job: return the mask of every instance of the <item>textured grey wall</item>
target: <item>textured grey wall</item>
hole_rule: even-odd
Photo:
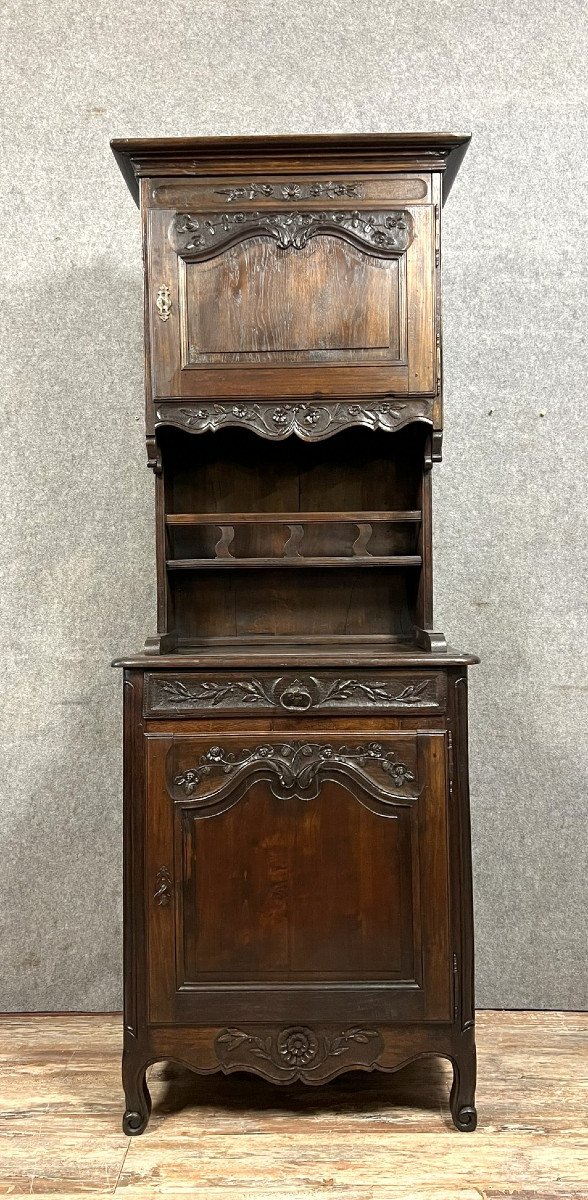
[[[168,0],[158,5],[118,0],[87,8],[75,0],[19,0],[2,17],[7,57],[2,84],[4,134],[2,309],[8,332],[3,374],[5,445],[1,482],[4,670],[0,906],[2,941],[0,1008],[112,1008],[120,1005],[120,678],[108,666],[113,654],[138,648],[154,626],[152,483],[145,466],[142,423],[141,259],[138,215],[107,146],[111,136],[429,129],[473,130],[474,139],[445,212],[445,272],[446,462],[435,471],[438,623],[458,646],[480,652],[484,664],[472,672],[472,792],[476,892],[478,1003],[484,1006],[583,1007],[588,999],[585,968],[586,704],[584,589],[586,530],[584,489],[587,265],[586,178],[586,9],[581,0],[389,2],[322,0],[320,12],[305,0]]]

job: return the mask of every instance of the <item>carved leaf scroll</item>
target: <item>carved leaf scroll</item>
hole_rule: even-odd
[[[425,421],[431,425],[431,404],[425,400],[402,401],[395,399],[391,402],[318,404],[314,403],[285,403],[277,404],[243,400],[232,404],[211,403],[185,407],[170,402],[159,404],[156,415],[157,423],[170,425],[196,433],[213,432],[228,426],[247,428],[267,439],[284,440],[292,434],[307,442],[319,441],[332,436],[343,429],[358,425],[373,430],[392,432],[414,421]]]
[[[194,261],[202,261],[214,257],[234,245],[252,238],[267,237],[275,241],[281,250],[302,250],[314,236],[327,235],[336,237],[375,257],[390,258],[405,252],[413,239],[413,219],[407,210],[373,211],[302,210],[282,211],[244,210],[192,214],[186,213],[175,216],[170,224],[169,237],[173,249],[182,257]]]
[[[324,1078],[342,1069],[339,1063],[331,1062],[345,1056],[347,1070],[355,1066],[370,1066],[378,1059],[384,1047],[383,1037],[378,1030],[358,1026],[337,1030],[316,1030],[303,1026],[293,1026],[278,1030],[226,1028],[215,1039],[215,1048],[219,1061],[226,1070],[252,1069],[261,1074],[288,1082],[298,1079],[309,1081],[318,1074]]]
[[[434,678],[417,679],[402,686],[367,678],[339,677],[332,679],[328,677],[286,675],[273,678],[226,679],[216,680],[193,680],[188,684],[181,679],[169,679],[154,677],[151,682],[151,702],[157,709],[190,708],[205,710],[218,707],[280,708],[289,712],[300,712],[315,709],[354,706],[384,708],[407,708],[438,707]]]
[[[272,744],[266,743],[236,753],[217,744],[200,755],[197,763],[175,775],[173,781],[174,790],[190,799],[216,795],[237,783],[258,778],[267,779],[273,795],[280,800],[294,797],[311,800],[318,797],[323,777],[336,778],[342,775],[352,779],[371,794],[381,800],[413,800],[418,797],[404,786],[415,781],[415,774],[394,752],[377,742],[352,747],[327,743],[292,742]]]

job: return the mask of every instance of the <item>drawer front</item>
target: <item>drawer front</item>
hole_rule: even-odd
[[[446,710],[447,676],[441,671],[414,671],[408,672],[387,672],[362,671],[346,674],[340,672],[294,673],[258,672],[254,675],[234,672],[214,673],[190,672],[172,673],[156,672],[145,674],[144,716],[154,718],[179,718],[209,716],[216,712],[235,714],[266,712],[276,714],[342,714],[346,713],[404,715],[411,713],[432,714]]]

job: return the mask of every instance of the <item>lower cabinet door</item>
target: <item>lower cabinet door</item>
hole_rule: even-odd
[[[238,1024],[239,1020],[299,1022],[330,1020],[349,1022],[447,1021],[451,1019],[446,752],[445,733],[408,731],[364,734],[358,733],[250,734],[216,736],[187,733],[146,735],[148,795],[147,841],[149,1018],[152,1023]]]

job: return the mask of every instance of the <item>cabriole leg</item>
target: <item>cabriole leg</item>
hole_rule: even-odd
[[[476,1129],[477,1121],[477,1114],[475,1106],[476,1066],[476,1050],[473,1034],[452,1058],[453,1071],[454,1075],[450,1096],[450,1106],[453,1123],[458,1130],[465,1132],[472,1132]]]
[[[137,1056],[136,1051],[124,1050],[122,1064],[122,1076],[126,1107],[122,1124],[124,1133],[130,1136],[134,1136],[142,1133],[147,1125],[151,1110],[151,1098],[146,1082],[146,1073],[147,1065],[142,1057]]]

